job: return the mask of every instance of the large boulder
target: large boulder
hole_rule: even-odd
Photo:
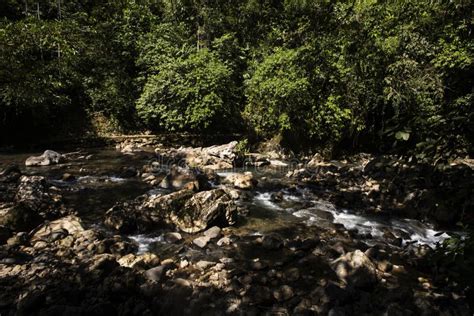
[[[50,189],[43,176],[21,176],[15,197],[15,201],[33,210],[45,219],[50,218],[57,218],[62,215],[65,215],[69,212],[62,203],[62,196],[50,190]]]
[[[38,156],[32,156],[28,158],[25,162],[26,167],[27,166],[47,166],[55,164],[60,164],[58,163],[62,162],[64,157],[60,154],[54,151],[50,150],[46,150],[42,155]]]
[[[70,215],[48,223],[46,223],[37,230],[36,231],[31,238],[31,242],[40,241],[45,241],[50,242],[54,240],[58,237],[64,237],[68,235],[74,235],[83,232],[84,230],[80,219],[74,215]]]
[[[66,215],[69,211],[62,202],[62,196],[51,191],[44,178],[40,176],[21,176],[16,186],[12,188],[13,192],[6,203],[0,203],[0,225],[3,225],[14,231],[22,231],[31,229],[37,226],[42,221],[46,219],[54,219]]]
[[[336,272],[337,276],[341,279],[357,288],[367,288],[374,285],[377,281],[376,274],[376,266],[361,250],[356,250],[353,252],[349,252],[332,262],[331,265],[332,269]]]
[[[28,230],[39,224],[42,220],[41,216],[33,210],[27,206],[20,203],[16,205],[6,205],[0,208],[0,225],[4,226],[10,230],[15,231],[23,231]]]
[[[208,147],[203,148],[202,152],[206,154],[211,156],[218,157],[221,159],[226,159],[232,161],[237,158],[236,149],[238,143],[239,142],[235,141],[230,142],[230,143],[222,145],[216,145]]]
[[[22,176],[19,183],[15,197],[16,202],[22,202],[32,208],[37,208],[43,203],[45,199],[48,199],[47,186],[44,177],[40,176]]]
[[[237,211],[237,209],[230,195],[222,189],[217,189],[195,193],[187,189],[164,195],[150,195],[142,196],[133,201],[117,205],[112,208],[106,213],[105,224],[110,227],[123,232],[137,231],[144,231],[161,226],[177,228],[185,232],[192,233],[201,231],[213,224],[217,224],[223,226],[234,224]]]
[[[233,167],[239,156],[237,148],[238,142],[236,141],[229,142],[231,143],[221,145],[217,145],[201,148],[202,147],[194,148],[181,148],[177,149],[177,153],[179,156],[183,156],[187,164],[194,167],[202,167],[205,169],[217,170],[215,169],[228,169]]]
[[[236,219],[237,209],[231,197],[222,189],[213,189],[215,190],[205,191],[194,194],[192,198],[187,201],[183,207],[171,213],[169,218],[173,224],[184,232],[195,233],[203,230],[212,224],[223,226],[233,225]]]

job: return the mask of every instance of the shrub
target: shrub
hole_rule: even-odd
[[[164,129],[173,131],[184,130],[202,131],[221,124],[232,115],[232,101],[227,96],[227,92],[231,87],[232,81],[230,80],[231,72],[229,68],[217,58],[215,54],[205,48],[187,56],[168,61],[162,64],[157,74],[150,76],[136,105],[138,114],[149,127],[156,129]]]

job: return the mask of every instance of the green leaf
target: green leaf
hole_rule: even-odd
[[[402,140],[407,141],[409,139],[410,135],[410,133],[408,132],[403,131],[399,131],[395,134],[395,138],[398,140]]]

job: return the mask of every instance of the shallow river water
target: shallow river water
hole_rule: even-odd
[[[317,226],[326,228],[337,223],[343,225],[346,229],[354,232],[368,244],[382,241],[387,230],[400,238],[402,245],[419,244],[427,244],[432,247],[446,238],[448,234],[434,230],[429,224],[412,219],[390,218],[386,216],[360,214],[348,209],[337,208],[329,202],[321,199],[306,187],[297,187],[292,190],[283,190],[278,199],[275,198],[275,190],[258,188],[243,202],[250,210],[249,217],[238,226],[237,230],[245,234],[260,235],[283,227],[291,232],[292,225],[300,225]],[[0,169],[12,164],[18,164],[26,174],[42,175],[54,186],[60,188],[67,205],[78,212],[86,226],[91,226],[105,230],[102,224],[103,214],[116,203],[131,200],[153,188],[138,177],[127,174],[130,169],[139,169],[153,158],[153,153],[124,154],[112,149],[102,149],[86,149],[74,154],[82,158],[67,163],[48,167],[24,167],[24,161],[28,156],[40,153],[30,153],[0,154]],[[159,252],[173,251],[172,246],[166,243],[160,230],[148,235],[134,235],[128,236],[139,244],[138,252],[152,251]],[[284,182],[284,174],[269,168],[255,174],[257,179],[263,177]],[[64,173],[74,175],[73,180],[66,181],[62,180]],[[222,171],[218,175],[225,176],[232,172]]]

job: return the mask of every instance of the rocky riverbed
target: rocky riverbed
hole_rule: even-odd
[[[276,151],[241,155],[236,142],[201,148],[182,147],[172,148],[149,142],[129,142],[118,145],[116,149],[82,149],[61,154],[49,151],[30,159],[26,154],[0,155],[0,315],[84,315],[225,314],[418,315],[473,315],[469,302],[469,289],[456,282],[456,272],[433,261],[436,245],[445,239],[457,220],[471,221],[473,176],[469,162],[460,162],[442,169],[433,170],[393,157],[354,156],[344,160],[328,161],[317,155],[296,160],[291,154]]]

